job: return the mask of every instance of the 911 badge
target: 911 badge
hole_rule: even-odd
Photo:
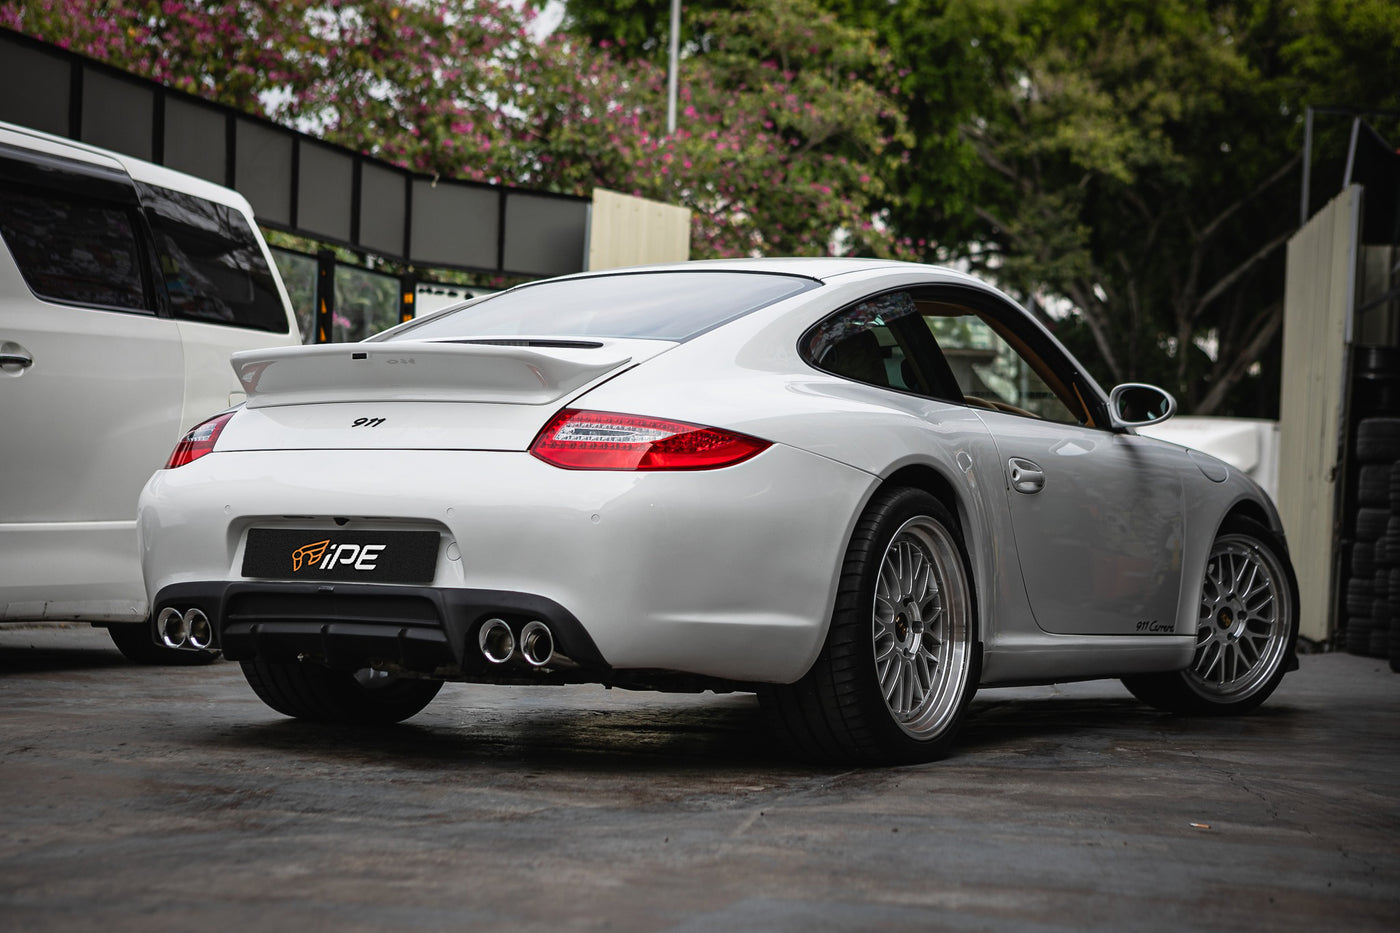
[[[339,531],[279,529],[251,529],[248,533],[242,569],[244,577],[295,580],[333,580],[381,583],[429,583],[433,579],[440,537],[435,531]]]

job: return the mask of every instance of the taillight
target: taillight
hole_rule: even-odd
[[[713,469],[737,464],[754,456],[770,446],[770,442],[729,431],[669,420],[606,412],[565,409],[553,417],[531,444],[530,453],[543,461],[564,469],[637,471]]]
[[[170,469],[182,466],[194,461],[211,452],[222,430],[235,412],[227,412],[198,425],[185,435],[173,451],[164,468]]]

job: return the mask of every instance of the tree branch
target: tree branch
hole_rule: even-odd
[[[1115,383],[1123,382],[1122,369],[1108,337],[1106,322],[1093,310],[1099,303],[1090,300],[1091,292],[1086,290],[1080,283],[1070,283],[1066,290],[1070,299],[1079,310],[1089,329]]]
[[[1293,171],[1301,158],[1301,153],[1295,153],[1292,157],[1284,162],[1281,167],[1247,194],[1230,205],[1203,228],[1196,236],[1197,243],[1202,244],[1207,240],[1232,216],[1246,204],[1281,179],[1285,177]]]
[[[1251,328],[1256,334],[1231,361],[1220,368],[1213,381],[1211,388],[1198,405],[1195,414],[1211,415],[1223,402],[1226,396],[1253,363],[1257,361],[1280,330],[1283,319],[1283,302],[1279,301],[1268,306],[1257,316]]]
[[[1261,261],[1265,259],[1276,249],[1287,241],[1295,231],[1289,230],[1271,240],[1238,266],[1220,279],[1198,299],[1189,316],[1189,320],[1193,322],[1197,320],[1209,304],[1217,298]]]

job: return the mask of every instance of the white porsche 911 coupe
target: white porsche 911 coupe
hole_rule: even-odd
[[[233,359],[248,401],[191,431],[142,492],[138,529],[156,640],[170,647],[223,651],[268,706],[291,717],[358,722],[397,722],[425,708],[446,681],[528,684],[597,683],[637,689],[751,691],[795,752],[823,760],[921,762],[946,755],[977,687],[1119,677],[1147,704],[1183,713],[1241,713],[1259,705],[1297,663],[1298,593],[1276,510],[1258,486],[1217,459],[1134,432],[1174,413],[1168,393],[1135,383],[1105,393],[1043,326],[996,289],[950,269],[882,261],[816,258],[692,263],[578,275],[528,284],[414,320],[360,343],[238,352]]]

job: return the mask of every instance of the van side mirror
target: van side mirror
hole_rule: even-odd
[[[1114,387],[1109,396],[1110,409],[1115,428],[1136,428],[1165,421],[1176,413],[1176,400],[1163,389],[1148,384],[1128,383]]]

